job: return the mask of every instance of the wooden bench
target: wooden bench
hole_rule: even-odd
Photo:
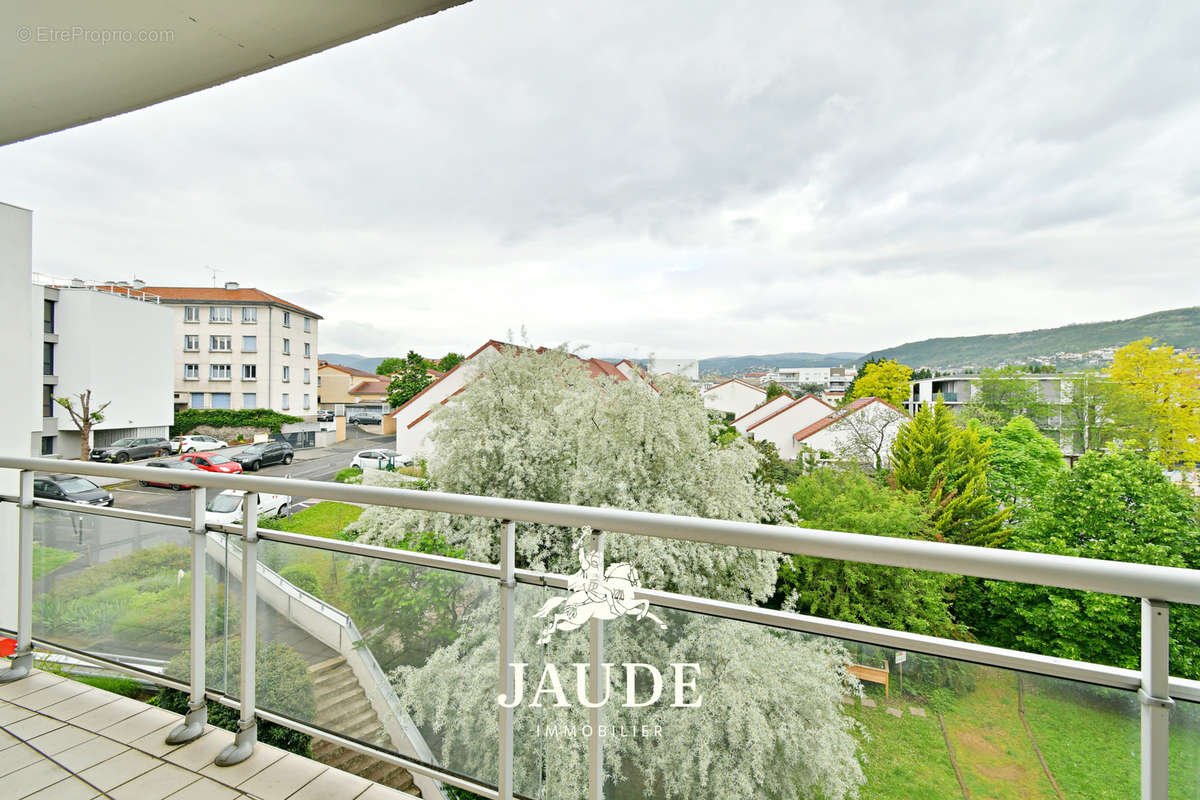
[[[849,666],[848,671],[861,681],[874,683],[884,685],[885,689],[885,697],[890,697],[890,674],[889,670],[886,666],[882,668],[868,666],[864,665],[853,664]]]

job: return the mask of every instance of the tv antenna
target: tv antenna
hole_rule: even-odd
[[[222,270],[218,268],[214,268],[207,265],[203,268],[211,273],[212,283],[214,288],[216,288],[216,273],[222,271]]]

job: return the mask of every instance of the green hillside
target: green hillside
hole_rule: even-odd
[[[1106,347],[1118,347],[1147,336],[1179,348],[1200,348],[1200,306],[1159,312],[1125,320],[1070,325],[1063,327],[1014,333],[928,339],[870,353],[863,359],[873,357],[894,359],[913,367],[995,366],[1003,362],[1021,362],[1036,357],[1052,357],[1058,352],[1079,353]]]

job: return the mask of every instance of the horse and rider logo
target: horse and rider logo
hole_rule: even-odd
[[[667,626],[662,620],[649,611],[649,600],[636,598],[634,590],[641,587],[637,569],[627,563],[612,564],[605,570],[601,554],[581,547],[579,551],[580,570],[568,579],[569,596],[554,598],[545,603],[534,617],[550,619],[538,640],[538,644],[548,644],[554,631],[573,631],[593,619],[610,620],[629,615],[639,619],[648,618],[665,630]]]

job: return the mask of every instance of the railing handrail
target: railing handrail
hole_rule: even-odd
[[[1196,605],[1200,605],[1200,570],[1179,568],[814,529],[532,501],[260,476],[232,475],[200,471],[189,475],[188,483],[212,489],[231,489],[305,496],[321,499],[608,531],[900,567]],[[31,457],[0,456],[0,468],[60,472],[66,469],[78,474],[134,480],[158,480],[161,470],[145,467]],[[336,546],[332,541],[328,549],[354,550]]]

